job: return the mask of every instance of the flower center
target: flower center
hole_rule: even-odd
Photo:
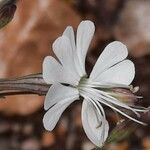
[[[87,76],[85,76],[81,78],[78,85],[76,87],[78,90],[80,94],[80,96],[84,97],[84,98],[88,96],[86,94],[87,90],[87,89],[91,89],[92,87],[89,81],[89,77],[88,79]]]
[[[77,86],[77,87],[79,91],[86,87],[87,87],[88,83],[88,78],[86,77],[82,77],[80,80],[78,85]]]

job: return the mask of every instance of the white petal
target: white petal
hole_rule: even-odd
[[[70,26],[68,26],[63,33],[64,36],[68,37],[68,38],[70,41],[71,46],[73,51],[74,59],[72,59],[72,62],[74,60],[75,68],[76,66],[76,71],[81,78],[83,76],[83,72],[80,66],[79,58],[78,58],[75,44],[75,38],[73,28]]]
[[[90,78],[93,81],[95,81],[97,77],[99,77],[101,73],[105,71],[109,68],[121,61],[125,59],[127,57],[128,53],[128,51],[125,45],[120,42],[116,41],[113,42],[107,45],[103,52],[102,53],[99,57],[91,73]]]
[[[59,102],[47,111],[45,115],[44,114],[43,123],[46,130],[52,131],[56,125],[60,117],[64,111],[72,102],[76,100],[76,97],[72,98],[71,96],[71,98],[63,99],[63,100]]]
[[[93,36],[94,35],[95,27],[93,23],[94,22],[88,21],[82,21],[79,25],[77,31],[76,45],[77,49],[77,53],[79,61],[81,66],[80,65],[83,75],[87,74],[86,73],[85,68],[85,60],[87,52],[88,49]]]
[[[75,85],[77,84],[77,81],[71,76],[63,69],[62,65],[59,64],[56,59],[50,56],[49,56],[45,57],[45,58],[43,62],[43,78],[45,82],[49,84],[58,83],[58,82],[61,83],[65,83]]]
[[[62,86],[64,85],[57,83],[59,84],[53,84],[50,88],[47,94],[46,95],[44,103],[44,109],[46,110],[53,106],[55,104],[61,101],[62,100],[69,98],[72,99],[75,97],[78,99],[79,97],[79,93],[77,89],[69,86]]]
[[[53,50],[55,54],[60,61],[62,65],[67,65],[70,57],[72,58],[73,52],[69,39],[65,36],[61,36],[57,38],[54,42],[52,48],[53,46]]]
[[[83,101],[82,110],[82,119],[83,127],[87,135],[87,136],[96,146],[101,147],[104,143],[108,135],[109,126],[107,121],[104,117],[100,116],[99,115],[96,110],[96,109],[92,103],[89,101],[85,100]]]
[[[67,37],[63,35],[63,36],[60,37],[56,39],[54,43],[53,44],[53,49],[56,56],[57,56],[61,63],[63,67],[70,76],[76,80],[77,80],[77,82],[80,80],[80,76],[77,74],[74,57],[76,55],[74,50],[73,50],[69,39],[67,38],[69,37]]]
[[[112,67],[105,71],[96,78],[96,82],[97,81],[103,84],[107,83],[114,84],[119,84],[128,85],[133,81],[135,74],[135,68],[133,62],[129,60],[125,60],[121,62]]]
[[[72,48],[72,49],[74,52],[76,48],[75,45],[75,38],[73,28],[70,26],[68,26],[63,33],[64,36],[68,37],[68,38],[70,41]]]
[[[62,67],[56,60],[56,59],[50,56],[49,56],[45,57],[45,58],[43,62],[43,77],[45,81],[46,82],[50,84],[52,84],[56,82],[59,82],[61,78],[61,76],[60,76],[62,72]]]

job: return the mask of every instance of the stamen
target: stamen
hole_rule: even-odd
[[[90,98],[88,98],[92,103],[95,107],[97,111],[100,116],[99,116],[101,119],[101,115],[100,111],[94,101]],[[99,122],[97,126],[95,127],[98,128],[102,125],[102,123],[97,116],[97,121]]]
[[[80,92],[81,96],[83,96],[83,97],[88,99],[92,102],[99,114],[101,117],[101,113],[100,111],[101,109],[103,116],[104,114],[103,110],[102,112],[102,108],[101,105],[97,102],[99,102],[109,107],[118,112],[124,116],[140,124],[145,125],[147,124],[142,122],[141,122],[125,113],[114,106],[113,105],[113,104],[118,106],[129,110],[133,112],[139,117],[140,117],[140,114],[137,112],[145,112],[145,110],[135,109],[137,108],[132,108],[129,106],[123,103],[122,103],[115,98],[109,95],[105,92],[94,88],[91,87],[93,87],[93,83],[89,83],[91,82],[86,78],[82,78],[78,86],[78,88]],[[97,84],[96,86],[98,87],[102,87],[101,85]],[[94,98],[94,101],[93,98],[89,98],[91,97],[91,94]],[[98,127],[102,126],[100,125],[96,126]],[[129,88],[129,86],[125,87],[128,88]]]
[[[102,107],[97,101],[90,98],[91,96],[91,95],[87,97],[87,94],[89,94],[88,92],[83,90],[82,88],[81,91],[84,98],[88,98],[93,104],[97,110],[99,115],[101,116],[99,116],[101,119],[102,120],[104,121],[106,119],[104,111]],[[100,121],[100,123],[97,127],[96,125],[96,129],[97,129],[101,127],[103,128],[102,131],[101,137],[103,140],[101,141],[104,141],[105,133],[105,129],[104,131],[105,126],[104,126],[102,121],[98,120]],[[97,105],[98,105],[102,112],[104,118],[103,119],[101,114],[99,109],[98,109]],[[85,92],[86,94],[84,94]]]
[[[135,93],[138,91],[139,91],[139,86],[137,86],[133,88],[132,92]]]
[[[121,111],[112,105],[110,105],[110,104],[105,102],[105,100],[100,97],[98,98],[97,96],[97,100],[101,103],[102,103],[107,106],[115,110],[124,116],[138,123],[144,125],[148,125],[146,123],[139,121],[134,118],[133,118],[125,113]],[[87,94],[89,92],[90,95],[93,95],[93,91],[95,94],[96,92],[95,93],[94,90],[91,92],[88,91],[91,89],[86,89],[88,90]],[[101,100],[102,101],[99,100],[100,98]],[[97,94],[96,93],[96,95],[97,95]]]
[[[84,94],[85,92],[86,91],[82,90],[82,95],[83,95],[85,99],[89,100],[95,107],[98,113],[100,118],[102,118],[102,116],[100,111],[94,100],[93,100],[89,97],[88,97]],[[97,116],[98,123],[99,122],[97,126],[95,127],[98,128],[102,126],[102,120],[101,122]]]
[[[105,99],[111,103],[123,108],[128,109],[135,113],[139,118],[140,116],[141,115],[137,112],[132,108],[131,108],[127,105],[123,103],[122,103],[115,98],[109,95],[105,92],[94,89],[99,93],[101,93],[101,95],[97,95],[103,98],[105,101]],[[110,100],[111,99],[113,100]]]
[[[108,104],[109,103],[105,103],[103,100],[102,103],[106,105],[107,106],[108,106],[113,109],[115,110],[124,116],[138,123],[144,125],[148,125],[146,123],[139,121],[131,117],[118,109],[113,106]]]
[[[98,106],[100,109],[102,113],[104,118],[106,119],[106,116],[103,108],[100,103],[96,100],[93,101],[98,105]]]
[[[130,92],[131,90],[134,94],[135,93],[139,90],[139,86],[133,87],[133,85],[130,85]]]
[[[131,89],[130,88],[130,86],[126,85],[118,84],[106,83],[105,84],[103,83],[97,82],[93,81],[95,82],[88,80],[87,79],[87,84],[91,86],[91,87],[100,88],[104,88],[108,89],[111,88],[118,88],[116,87],[121,88]]]

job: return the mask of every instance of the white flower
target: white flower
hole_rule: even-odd
[[[85,60],[88,48],[93,36],[95,29],[94,24],[90,21],[82,21],[79,25],[77,31],[76,42],[75,39],[74,32],[72,27],[68,26],[61,37],[58,38],[53,44],[53,48],[54,52],[58,59],[58,62],[54,57],[48,56],[44,59],[43,66],[43,78],[47,84],[52,84],[46,96],[44,105],[44,109],[47,111],[43,119],[44,127],[49,131],[53,130],[60,117],[66,108],[72,103],[76,100],[78,100],[80,96],[84,98],[82,106],[82,119],[83,127],[87,136],[96,146],[101,147],[105,141],[108,135],[109,127],[102,104],[106,105],[122,115],[130,119],[139,123],[144,124],[144,123],[139,121],[125,113],[124,109],[130,110],[139,116],[138,112],[144,112],[146,109],[140,109],[132,106],[132,107],[121,101],[117,97],[112,95],[111,89],[117,88],[128,89],[130,88],[130,84],[134,78],[135,74],[135,70],[134,65],[130,60],[126,59],[128,51],[125,45],[120,42],[116,41],[111,43],[107,46],[99,57],[89,77],[85,70]]]

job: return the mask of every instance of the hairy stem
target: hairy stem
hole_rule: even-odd
[[[32,94],[45,95],[47,92],[50,86],[51,85],[46,84],[43,79],[41,73],[37,74],[34,74],[26,76],[10,79],[0,79],[0,96],[1,98],[7,96],[11,95],[28,94]]]

